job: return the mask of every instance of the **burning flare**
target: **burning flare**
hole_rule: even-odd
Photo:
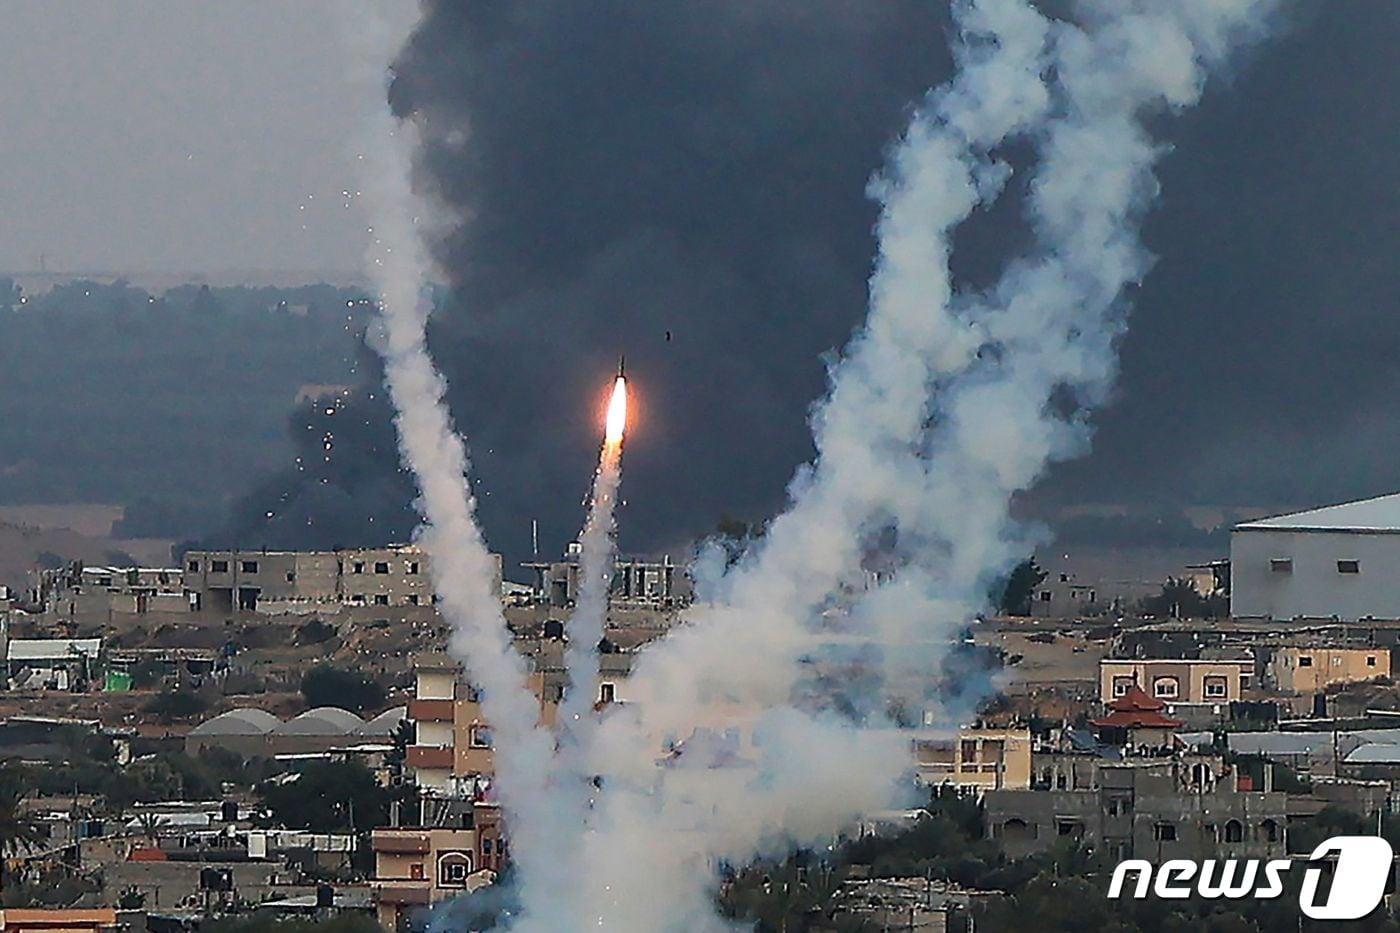
[[[606,417],[605,440],[606,444],[618,444],[622,442],[627,416],[627,390],[625,377],[618,376],[615,382],[608,408]]]

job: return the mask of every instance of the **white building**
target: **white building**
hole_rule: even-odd
[[[1400,619],[1400,493],[1386,496],[1269,518],[1237,525],[1231,535],[1231,612],[1234,617],[1300,618],[1338,618],[1347,622],[1367,618]]]

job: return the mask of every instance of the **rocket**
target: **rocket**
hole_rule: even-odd
[[[624,364],[624,356],[620,354],[617,369],[617,378],[621,379],[625,379]]]

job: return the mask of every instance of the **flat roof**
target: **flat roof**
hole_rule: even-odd
[[[1235,531],[1270,530],[1299,531],[1351,531],[1371,533],[1400,533],[1400,492],[1373,498],[1280,515],[1235,525]]]

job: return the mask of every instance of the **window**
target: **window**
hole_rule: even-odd
[[[1341,574],[1359,574],[1359,560],[1337,560],[1337,572]]]
[[[215,560],[211,562],[211,571],[215,573],[226,573],[229,569],[229,564],[227,560]]]
[[[1052,593],[1048,590],[1044,590],[1039,593],[1040,601],[1045,602],[1050,602],[1052,598]]]
[[[962,770],[974,770],[978,756],[976,742],[975,740],[962,740],[960,749],[961,767]]]
[[[1157,822],[1153,828],[1153,838],[1157,841],[1177,841],[1177,828],[1175,824],[1168,822]]]
[[[469,737],[470,746],[474,748],[492,748],[492,740],[490,727],[485,725],[474,725],[470,727]]]
[[[419,595],[415,594],[411,594],[407,596],[407,601],[409,605],[416,606],[420,605],[420,599]]]
[[[1313,661],[1312,657],[1303,655],[1298,657],[1298,667],[1310,667],[1313,665]]]
[[[1207,676],[1204,680],[1204,695],[1208,698],[1225,698],[1228,694],[1228,681],[1226,677],[1222,676]]]
[[[189,560],[187,563],[187,570],[190,572],[198,572],[200,568],[199,562],[196,560]]]
[[[294,571],[287,571],[285,577],[288,583],[295,582],[296,578],[296,575]]]
[[[1369,667],[1373,667],[1377,666],[1377,660],[1375,656],[1366,656],[1366,665]]]
[[[1279,828],[1277,823],[1271,819],[1265,819],[1260,826],[1261,831],[1265,839],[1269,842],[1275,842],[1279,841]]]
[[[1133,677],[1129,676],[1114,676],[1112,684],[1112,692],[1114,697],[1121,697],[1127,694],[1135,682]]]
[[[1153,693],[1156,698],[1175,698],[1179,696],[1179,682],[1177,678],[1173,676],[1162,676],[1154,679],[1153,684]]]
[[[365,563],[362,561],[354,561],[352,567],[352,573],[356,574],[360,574],[364,573]]]
[[[387,561],[379,561],[374,563],[374,574],[387,574],[389,571],[389,565]]]
[[[374,597],[374,605],[384,606],[389,604],[389,596],[386,594],[376,594]]]
[[[1242,842],[1244,838],[1244,831],[1242,823],[1234,818],[1225,823],[1224,828],[1224,840],[1228,843],[1235,843]]]
[[[484,853],[488,855],[492,853],[493,845],[493,841],[491,837],[485,837],[482,841],[482,848]]]
[[[1272,573],[1291,574],[1293,569],[1293,563],[1291,558],[1275,558],[1270,560],[1270,568]]]
[[[613,683],[605,682],[600,685],[600,702],[607,704],[615,702],[615,686]]]
[[[464,852],[453,851],[444,853],[439,856],[438,867],[439,885],[449,887],[460,887],[465,885],[467,879],[471,872],[471,858],[469,854]]]
[[[241,572],[249,574],[257,574],[259,571],[259,565],[257,560],[245,560],[241,562]]]
[[[420,566],[418,561],[408,561],[406,573],[409,575],[416,575],[421,571],[419,570]]]

